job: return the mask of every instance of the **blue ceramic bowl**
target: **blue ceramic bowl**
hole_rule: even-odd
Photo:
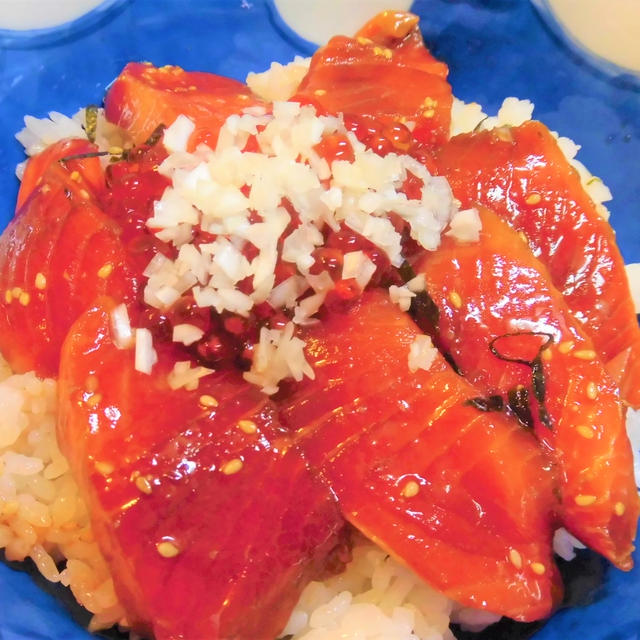
[[[573,51],[575,55],[585,60],[605,74],[636,85],[640,87],[640,71],[629,68],[615,63],[592,50],[572,33],[562,21],[549,0],[531,0],[541,16],[546,22],[549,27],[566,46]],[[606,3],[602,3],[602,9],[606,11]]]
[[[18,29],[0,28],[0,44],[4,48],[19,48],[23,47],[30,48],[37,46],[42,48],[53,43],[64,40],[76,39],[83,33],[97,30],[101,22],[109,20],[112,10],[127,0],[103,0],[92,9],[82,14],[77,17],[61,23],[52,16],[51,24],[55,26],[27,29]],[[43,24],[39,20],[32,24]]]
[[[13,169],[24,156],[13,134],[22,128],[23,114],[43,116],[50,110],[71,114],[80,106],[96,102],[128,60],[148,60],[157,65],[170,63],[243,79],[249,71],[265,69],[272,60],[287,62],[297,54],[310,55],[314,46],[292,33],[266,0],[120,0],[73,28],[43,34],[22,35],[18,47],[15,38],[0,39],[0,213],[0,224],[4,226],[11,217],[18,185]],[[616,198],[609,205],[621,249],[627,262],[640,262],[640,224],[638,216],[640,197],[640,88],[599,72],[568,51],[562,41],[548,29],[530,4],[522,0],[417,0],[412,9],[421,16],[424,38],[435,54],[449,64],[454,93],[464,100],[481,102],[489,113],[495,113],[505,96],[530,97],[536,104],[534,116],[582,145],[579,158],[608,184]],[[638,640],[640,633],[640,568],[626,574],[609,568],[590,605],[561,611],[533,637],[537,640]],[[5,640],[78,640],[90,638],[58,601],[36,587],[29,576],[0,564],[0,639]]]

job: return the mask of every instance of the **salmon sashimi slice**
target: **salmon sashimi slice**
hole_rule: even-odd
[[[581,184],[578,174],[569,164],[551,133],[543,124],[534,121],[515,127],[455,136],[437,152],[437,172],[447,177],[456,196],[466,207],[478,202],[494,210],[519,230],[525,233],[534,252],[549,269],[554,285],[563,293],[571,310],[593,341],[613,377],[618,381],[623,399],[636,408],[640,407],[640,333],[622,259],[616,244],[613,229],[601,216]]]
[[[425,253],[415,266],[417,272],[425,275],[427,292],[439,310],[435,339],[443,350],[450,354],[463,375],[481,390],[489,405],[480,399],[479,409],[507,407],[528,427],[534,427],[537,436],[552,452],[556,463],[561,502],[560,516],[565,527],[586,544],[604,555],[620,568],[628,570],[633,566],[631,555],[639,511],[638,493],[634,479],[632,453],[626,431],[624,414],[615,383],[608,376],[591,340],[569,310],[562,295],[552,284],[547,270],[513,229],[493,212],[480,208],[481,229],[479,242],[461,243],[451,237],[445,237],[438,251]]]
[[[35,370],[39,375],[50,376],[57,372],[61,345],[71,324],[90,305],[97,295],[108,293],[123,301],[132,300],[134,287],[126,267],[127,258],[120,240],[120,226],[100,210],[99,204],[89,191],[83,168],[88,165],[90,174],[96,173],[95,158],[59,163],[59,153],[77,153],[91,145],[84,141],[69,141],[58,144],[46,152],[50,163],[46,167],[42,158],[36,157],[35,164],[44,171],[37,178],[31,160],[27,168],[28,187],[33,189],[16,215],[0,238],[0,336],[0,349],[14,370],[20,372]],[[93,174],[89,182],[98,184]]]
[[[151,376],[135,371],[133,351],[115,348],[110,336],[110,312],[115,303],[103,299],[75,323],[63,347],[59,389],[60,402],[59,441],[90,508],[96,538],[110,566],[118,594],[135,629],[161,640],[180,638],[184,640],[274,638],[283,628],[304,585],[320,575],[346,548],[345,525],[330,491],[311,474],[303,457],[279,422],[273,404],[260,390],[244,382],[237,372],[217,372],[201,379],[198,389],[171,388],[168,377],[177,358],[170,348],[158,346],[158,361]]]
[[[104,101],[106,118],[111,122],[125,129],[132,137],[135,144],[143,144],[161,125],[170,126],[179,115],[186,115],[196,126],[189,138],[189,150],[193,150],[200,142],[215,148],[219,130],[228,116],[241,113],[243,109],[264,104],[253,95],[247,86],[233,79],[202,72],[188,72],[176,66],[155,67],[149,63],[129,63],[110,87]]]
[[[352,524],[444,594],[464,604],[485,609],[520,620],[535,620],[549,615],[562,591],[551,553],[552,507],[555,502],[547,460],[532,437],[500,414],[481,414],[466,403],[479,392],[454,372],[434,350],[434,361],[428,370],[409,371],[408,355],[413,341],[425,338],[407,314],[399,310],[382,291],[369,291],[346,313],[331,313],[305,333],[307,358],[314,368],[315,380],[305,379],[279,401],[282,423],[294,429],[311,465],[316,467],[337,495],[343,514]]]
[[[376,149],[384,142],[388,151],[407,151],[414,139],[427,146],[439,145],[449,138],[452,91],[446,79],[448,70],[445,64],[436,60],[425,47],[418,25],[418,17],[410,13],[384,12],[365,25],[355,37],[336,36],[314,54],[309,70],[293,99],[314,104],[323,111],[334,114],[343,113],[348,126],[352,125],[358,137],[370,147]],[[405,125],[409,120],[415,125],[411,132]]]
[[[43,151],[28,160],[21,182],[15,211],[19,211],[31,193],[41,184],[42,178],[51,165],[58,162],[69,174],[74,176],[73,185],[74,190],[83,189],[96,199],[105,191],[104,171],[98,157],[94,155],[98,153],[98,148],[87,140],[81,139],[68,138],[59,141],[49,146]]]

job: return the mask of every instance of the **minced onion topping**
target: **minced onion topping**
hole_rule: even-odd
[[[153,337],[150,331],[145,328],[137,328],[135,331],[135,353],[134,368],[141,373],[150,374],[154,364],[158,361],[157,354],[153,346]]]
[[[251,369],[243,375],[246,380],[261,387],[264,393],[272,394],[278,391],[278,383],[283,379],[292,378],[299,382],[305,375],[313,380],[315,375],[313,370],[305,358],[304,351],[305,342],[294,336],[294,324],[289,322],[283,330],[262,328],[260,332],[259,343],[255,346]]]
[[[126,305],[121,303],[112,310],[110,316],[112,335],[115,346],[119,349],[127,349],[133,346],[134,342],[134,335]]]
[[[432,342],[429,336],[425,335],[417,335],[414,339],[410,346],[408,357],[408,367],[413,374],[419,369],[428,370],[431,366],[437,356],[438,351]]]
[[[445,235],[450,236],[461,242],[478,242],[479,236],[482,227],[480,217],[478,211],[474,208],[458,211],[450,221],[450,228]]]
[[[156,236],[178,249],[175,261],[158,253],[146,268],[145,303],[159,309],[168,309],[183,295],[190,293],[198,306],[247,317],[255,305],[266,301],[273,307],[291,310],[292,324],[282,332],[265,329],[255,352],[254,365],[245,377],[272,394],[282,376],[297,378],[312,373],[300,346],[293,365],[280,359],[282,353],[292,354],[295,349],[294,326],[312,323],[334,281],[326,271],[313,275],[314,251],[324,243],[324,231],[345,226],[371,241],[397,267],[403,263],[401,236],[389,219],[392,213],[407,221],[412,238],[428,251],[438,248],[441,235],[458,210],[445,178],[431,176],[423,165],[410,156],[391,153],[383,157],[366,148],[344,125],[341,117],[319,116],[313,107],[291,102],[274,102],[271,114],[258,105],[228,118],[220,132],[215,150],[201,144],[194,152],[185,151],[192,127],[187,117],[181,115],[163,134],[170,154],[157,170],[171,180],[146,224]],[[377,268],[363,250],[344,253],[342,279],[353,279],[363,291]],[[339,159],[329,163],[314,149],[325,137],[338,134],[350,142],[354,161]],[[279,261],[295,265],[296,274],[276,284],[276,266]],[[409,198],[401,189],[409,176],[421,182],[420,198]],[[194,243],[196,232],[209,233],[213,241]],[[298,224],[293,226],[285,201],[297,212]],[[180,331],[175,339],[184,342],[196,334]],[[254,137],[256,151],[244,150],[250,137]]]

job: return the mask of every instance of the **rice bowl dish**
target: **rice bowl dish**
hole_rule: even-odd
[[[9,560],[30,556],[46,578],[71,586],[78,601],[94,614],[93,628],[130,623],[115,591],[108,567],[96,544],[85,505],[74,482],[68,463],[60,452],[55,435],[55,381],[40,381],[32,374],[12,375],[7,365],[1,389],[7,406],[3,453],[5,493],[0,541]],[[370,542],[356,537],[350,569],[322,583],[310,582],[282,633],[297,638],[333,638],[338,633],[362,632],[364,620],[371,624],[371,637],[381,633],[396,638],[453,637],[448,627],[451,619],[476,629],[496,620],[495,614],[473,612],[438,594]],[[324,126],[324,135],[345,134],[339,121],[324,120],[309,110],[288,108],[282,101],[289,99],[308,66],[300,59],[289,66],[272,68],[269,73],[250,76],[248,85],[257,94],[278,104],[273,116],[258,108],[242,112],[241,120],[228,119],[222,130],[228,141],[218,139],[216,153],[244,146],[247,137],[274,123],[275,138],[287,129]],[[256,352],[263,354],[264,364],[255,360],[243,377],[268,395],[277,394],[280,382],[288,378],[314,380],[313,366],[301,356],[301,346],[287,323],[277,333],[261,333]],[[435,181],[430,202],[436,217],[411,229],[423,248],[437,248],[440,232],[446,228],[455,242],[474,242],[481,228],[477,215],[466,214]],[[488,118],[477,105],[453,101],[450,134],[516,127],[530,120],[533,104],[509,97],[495,118]],[[253,294],[259,299],[283,300],[271,306],[293,308],[293,324],[313,326],[313,317],[327,296],[319,279],[306,280],[315,293],[304,298],[304,284],[294,280],[278,290],[277,285],[260,291],[255,279]],[[186,147],[194,126],[187,119],[179,119],[164,131],[163,145],[176,156],[165,164],[163,170],[174,183],[167,201],[189,187],[179,181],[196,166]],[[20,138],[29,153],[38,153],[43,137],[46,146],[70,135],[86,138],[87,114],[83,112],[72,120],[55,114],[49,122],[30,120]],[[162,259],[146,265],[145,303],[160,310],[176,302],[166,285],[185,276],[184,263]],[[196,304],[241,315],[248,312],[246,297],[224,293],[220,283],[208,288],[197,285],[199,265],[192,261],[190,275],[176,290],[178,297],[195,286]],[[154,365],[153,345],[145,341],[144,329],[136,329],[115,309],[110,312],[115,339],[129,349],[132,331],[136,332],[136,371],[150,373]],[[367,220],[350,224],[382,250],[395,268],[401,266],[402,259],[391,227],[380,233],[368,230]],[[187,247],[180,224],[193,221],[189,218],[167,224],[164,212],[172,206],[155,206],[155,218],[150,225],[161,241]],[[341,273],[365,288],[377,267],[357,250]],[[602,217],[607,215],[603,204],[611,195],[581,164],[574,164],[584,187]],[[410,371],[429,370],[436,352],[430,342],[419,340],[407,356]],[[404,312],[425,286],[422,282],[388,286],[391,302]],[[100,151],[111,157],[118,156],[119,136],[99,116],[95,136]],[[175,389],[196,385],[208,372],[187,366],[173,371]],[[334,187],[340,186],[342,193],[326,191],[322,197],[340,211],[338,200],[349,199],[354,177],[344,176],[341,184],[333,171]],[[184,322],[172,340],[188,346],[202,338],[202,329]],[[569,558],[580,542],[561,530],[554,538],[556,552]],[[291,241],[289,260],[304,273],[308,253],[296,252]],[[6,301],[27,307],[24,290],[7,289]],[[237,265],[241,258],[231,252],[239,238],[231,234],[228,244],[219,249]],[[572,163],[577,146],[561,137],[557,145]],[[432,179],[413,163],[402,168],[427,183]],[[213,262],[223,266],[225,277],[229,277],[229,262],[222,262],[222,253],[212,252]],[[367,163],[372,157],[351,138],[351,145]],[[217,166],[218,159],[207,152],[196,159]],[[366,183],[370,201],[380,197],[371,183]],[[167,559],[174,551],[170,544],[157,550]],[[397,212],[403,206],[399,200],[390,200],[389,209]],[[291,201],[298,196],[283,186],[281,192]],[[383,167],[373,181],[388,182]],[[245,269],[232,275],[238,282],[248,275]],[[144,495],[148,488],[143,479],[135,483]],[[63,557],[69,560],[61,572],[55,564]],[[350,214],[343,212],[333,222],[335,227]],[[36,277],[35,288],[43,290],[47,285]],[[267,153],[275,159],[280,151],[274,146]],[[407,483],[404,496],[418,490]],[[264,272],[251,272],[252,277],[264,280]],[[314,169],[326,179],[326,166]],[[407,221],[415,222],[415,215],[407,209]],[[511,563],[517,565],[521,558],[513,553]],[[279,134],[278,118],[285,118]]]

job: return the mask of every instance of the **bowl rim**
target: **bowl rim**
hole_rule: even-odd
[[[597,53],[589,48],[576,37],[561,21],[549,0],[530,0],[547,27],[573,52],[588,64],[608,76],[628,80],[635,84],[640,86],[640,71],[614,62]]]
[[[58,40],[63,39],[83,29],[93,26],[118,7],[133,0],[102,0],[97,5],[73,19],[48,27],[25,29],[18,29],[0,28],[0,47],[13,48],[29,48],[46,44],[50,44]]]

